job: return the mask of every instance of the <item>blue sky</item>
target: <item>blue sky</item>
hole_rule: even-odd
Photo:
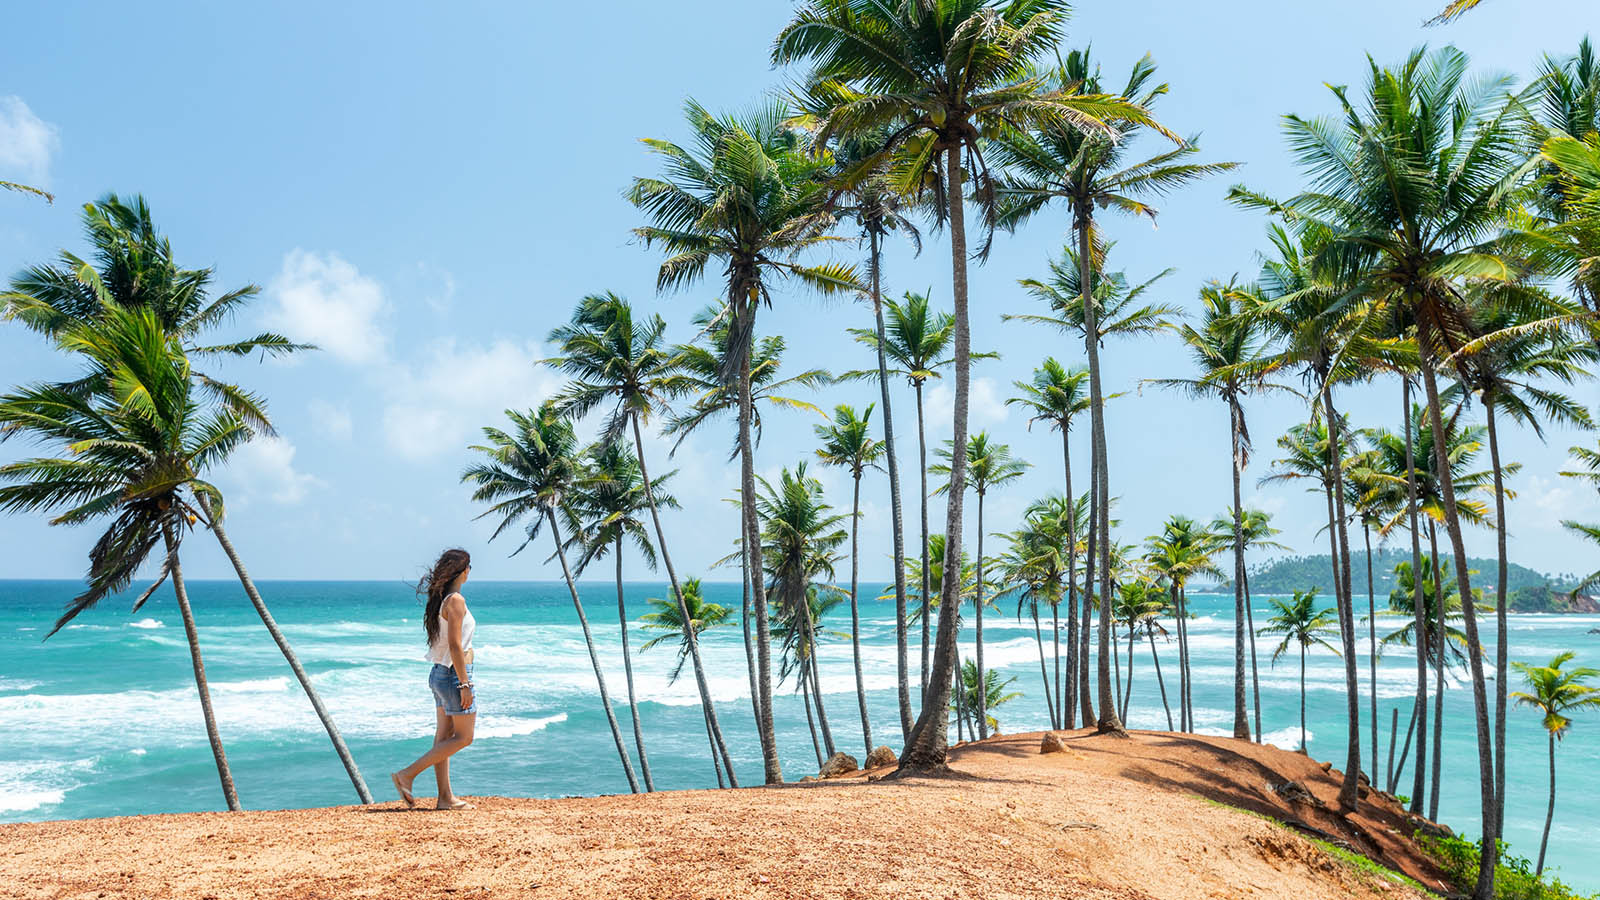
[[[657,171],[639,137],[684,138],[680,103],[690,95],[716,110],[744,106],[785,83],[767,57],[790,3],[613,3],[603,18],[584,4],[385,3],[167,4],[140,7],[68,2],[23,5],[6,13],[11,39],[0,67],[0,178],[44,185],[58,196],[53,207],[19,195],[0,195],[0,268],[8,272],[80,246],[78,205],[107,191],[145,194],[186,266],[215,265],[220,285],[261,284],[262,300],[235,328],[274,327],[325,349],[290,363],[239,364],[231,373],[270,397],[282,439],[249,446],[219,479],[231,499],[230,532],[259,577],[407,579],[447,544],[471,548],[480,578],[556,578],[542,551],[507,559],[456,480],[472,440],[508,406],[534,406],[560,383],[534,363],[547,353],[542,341],[583,294],[612,289],[667,317],[675,340],[689,337],[689,316],[715,296],[715,283],[661,298],[652,290],[659,257],[629,239],[640,215],[621,197],[630,177]],[[1155,298],[1191,307],[1204,280],[1254,274],[1264,222],[1223,202],[1232,180],[1281,193],[1297,186],[1278,128],[1283,113],[1329,113],[1328,83],[1360,83],[1367,59],[1393,63],[1420,42],[1460,45],[1481,69],[1528,75],[1542,52],[1569,54],[1597,17],[1590,0],[1496,0],[1450,27],[1421,28],[1440,0],[1360,0],[1338,4],[1129,2],[1079,4],[1067,45],[1089,45],[1114,79],[1149,51],[1172,88],[1157,113],[1179,133],[1201,133],[1207,159],[1244,161],[1241,172],[1184,191],[1164,202],[1160,225],[1113,220],[1115,265],[1139,279],[1174,266]],[[1138,379],[1188,373],[1175,338],[1112,344],[1103,355],[1109,386],[1130,392],[1107,415],[1122,538],[1141,539],[1173,512],[1209,519],[1230,501],[1225,410],[1137,388]],[[1001,404],[1046,354],[1077,362],[1082,344],[999,320],[1001,313],[1030,311],[1016,279],[1039,274],[1065,238],[1066,217],[1058,211],[999,241],[990,260],[973,271],[974,346],[1004,351],[975,370],[973,428],[987,428],[1037,468],[989,500],[991,531],[1009,530],[1029,499],[1060,487],[1059,441]],[[1546,571],[1591,571],[1597,562],[1556,523],[1596,512],[1592,496],[1556,477],[1570,445],[1593,438],[1553,429],[1547,446],[1521,432],[1505,436],[1505,457],[1523,462],[1511,515],[1512,558]],[[691,439],[669,462],[663,441],[650,448],[654,469],[678,468],[674,486],[684,505],[666,523],[679,571],[728,578],[708,569],[735,535],[725,431]],[[871,360],[844,328],[869,322],[863,306],[780,289],[761,329],[789,337],[789,367],[864,368]],[[1304,414],[1296,400],[1252,401],[1247,412],[1258,444],[1246,502],[1270,510],[1295,551],[1318,552],[1320,504],[1294,487],[1253,487],[1273,456],[1272,439]],[[94,534],[16,515],[0,519],[0,577],[78,577]],[[948,307],[948,249],[932,235],[922,256],[894,245],[885,264],[888,290],[926,289]],[[67,365],[18,326],[0,326],[0,384],[60,375]],[[758,464],[766,474],[813,454],[813,416],[772,414]],[[863,575],[888,576],[888,490],[881,476],[864,486]],[[1396,385],[1349,389],[1343,402],[1358,424],[1399,425]],[[907,391],[896,396],[910,531],[916,526],[912,403]],[[225,576],[227,563],[208,541],[193,541],[185,564],[195,576]],[[948,438],[948,388],[930,396],[931,444]],[[824,407],[876,397],[860,384],[832,388],[811,399]],[[835,503],[848,504],[848,479],[816,465]],[[1470,550],[1491,552],[1492,535],[1469,534]],[[1600,398],[1593,381],[1578,390],[1592,408]]]

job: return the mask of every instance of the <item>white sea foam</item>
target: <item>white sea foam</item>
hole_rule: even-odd
[[[478,724],[475,729],[475,736],[479,738],[504,738],[527,735],[543,730],[550,725],[565,722],[567,718],[567,713],[559,713],[554,715],[536,718],[516,718],[501,716],[485,716],[485,721]]]
[[[127,623],[127,627],[139,629],[159,629],[165,627],[163,622],[157,619],[147,617],[133,622]]]

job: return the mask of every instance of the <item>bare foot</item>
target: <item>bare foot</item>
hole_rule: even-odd
[[[455,798],[449,801],[439,801],[437,808],[440,810],[465,810],[476,809],[475,805],[459,798]]]
[[[391,774],[391,780],[402,800],[405,804],[407,808],[414,808],[416,804],[416,800],[410,789],[411,785],[410,780],[402,781],[400,773],[396,772]]]

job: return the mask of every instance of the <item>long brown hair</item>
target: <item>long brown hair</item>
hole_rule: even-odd
[[[417,594],[425,599],[424,623],[428,644],[432,645],[438,637],[440,612],[443,604],[457,578],[471,565],[470,555],[464,549],[452,548],[443,552],[417,586]]]

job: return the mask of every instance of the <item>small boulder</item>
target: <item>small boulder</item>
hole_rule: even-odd
[[[799,783],[811,783],[819,781],[818,777],[811,775],[806,775],[799,779]]]
[[[818,773],[818,777],[824,779],[838,777],[852,773],[858,769],[858,764],[856,758],[841,751],[835,753],[825,761]]]
[[[864,767],[870,769],[893,765],[899,761],[896,754],[889,746],[881,745],[872,749],[866,758]]]
[[[1305,804],[1320,808],[1325,805],[1313,795],[1299,782],[1291,780],[1280,784],[1275,784],[1271,787],[1275,793],[1284,800],[1294,804]]]
[[[1051,753],[1066,752],[1067,747],[1063,738],[1058,734],[1054,732],[1046,732],[1041,740],[1040,753],[1045,754]]]
[[[1448,826],[1430,821],[1418,815],[1408,813],[1407,821],[1412,827],[1412,837],[1425,836],[1437,838],[1453,838],[1454,834]]]
[[[1331,761],[1325,761],[1320,764],[1320,768],[1326,773],[1331,773],[1332,769],[1332,765]]]

